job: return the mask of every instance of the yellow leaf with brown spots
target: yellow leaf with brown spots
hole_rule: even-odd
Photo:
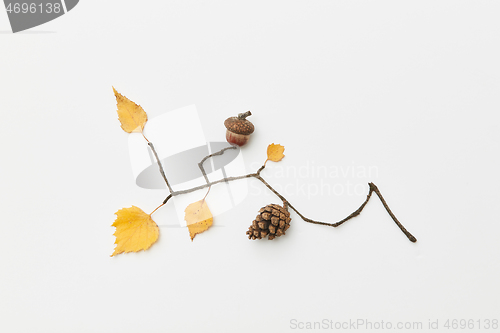
[[[120,123],[122,128],[125,132],[130,133],[135,132],[142,133],[144,127],[147,121],[147,115],[141,106],[135,103],[115,90],[114,86],[113,89],[116,98],[117,104],[117,111]]]
[[[115,244],[117,245],[111,257],[122,253],[133,252],[137,252],[143,250],[147,250],[150,246],[156,242],[159,236],[159,229],[156,223],[152,220],[151,215],[147,214],[139,208],[135,206],[131,206],[133,207],[121,209],[116,212],[117,217],[112,226],[117,227],[114,235],[116,238]]]
[[[213,217],[208,207],[206,200],[202,199],[189,205],[185,210],[185,220],[187,224],[190,234],[191,240],[193,240],[196,235],[201,233],[207,230],[213,223]]]

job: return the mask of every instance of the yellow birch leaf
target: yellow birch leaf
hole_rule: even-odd
[[[111,257],[124,252],[138,252],[142,250],[147,250],[150,246],[156,242],[159,236],[159,229],[156,223],[152,220],[151,216],[147,214],[139,208],[135,206],[131,206],[133,207],[121,209],[116,212],[117,217],[112,226],[117,227],[114,235],[116,238],[115,244],[117,244]]]
[[[285,156],[283,153],[285,148],[282,145],[273,143],[269,145],[267,150],[268,160],[270,160],[276,162],[277,162],[284,158]]]
[[[147,115],[143,108],[119,93],[113,86],[113,90],[117,101],[117,111],[120,122],[122,128],[125,132],[130,133],[135,132],[142,133],[144,127],[147,121]]]
[[[213,223],[213,217],[209,209],[205,199],[192,203],[185,209],[185,217],[192,242],[196,235],[201,233],[207,230]]]

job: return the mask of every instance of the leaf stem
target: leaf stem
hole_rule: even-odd
[[[155,208],[149,215],[150,216],[155,212],[166,203],[162,203],[162,204]]]
[[[207,192],[203,198],[203,202],[205,200],[209,193],[211,189],[211,186],[210,186],[207,191]]]

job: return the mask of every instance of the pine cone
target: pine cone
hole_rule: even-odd
[[[285,201],[284,207],[276,204],[270,204],[260,209],[258,214],[246,233],[249,239],[261,239],[266,237],[270,240],[285,234],[285,232],[290,226],[291,220],[287,205]]]

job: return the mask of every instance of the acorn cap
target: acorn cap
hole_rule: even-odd
[[[238,114],[238,116],[234,117],[230,117],[225,120],[224,124],[227,129],[232,132],[238,134],[248,135],[254,132],[254,125],[249,121],[245,119],[247,117],[251,115],[251,111],[246,111],[248,112]]]

